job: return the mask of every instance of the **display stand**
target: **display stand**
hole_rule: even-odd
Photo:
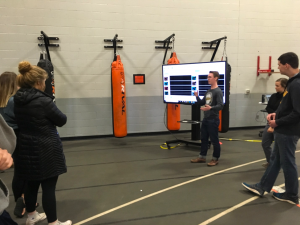
[[[187,145],[189,144],[194,145],[201,146],[200,137],[201,137],[200,128],[201,114],[200,110],[200,106],[196,104],[193,104],[192,107],[192,120],[182,120],[177,122],[183,123],[187,123],[191,124],[191,139],[178,139],[169,141],[165,141],[167,146],[169,150],[171,146],[168,144],[177,143],[184,143]]]
[[[201,117],[201,113],[200,106],[194,103],[191,107],[192,120],[182,120],[177,122],[184,123],[190,123],[191,125],[191,139],[178,139],[174,140],[166,141],[167,148],[169,149],[171,148],[170,144],[175,143],[184,143],[187,145],[192,145],[201,146],[201,141],[200,143],[201,135],[200,127]],[[202,47],[202,49],[214,49],[213,56],[212,54],[211,62],[213,61],[220,44],[221,41],[227,39],[227,36],[214,40],[210,42],[202,42],[202,44],[210,44],[210,47]],[[208,147],[210,148],[211,143],[209,140],[209,145]],[[216,44],[216,47],[213,47],[214,44]],[[167,47],[168,49],[168,44]]]

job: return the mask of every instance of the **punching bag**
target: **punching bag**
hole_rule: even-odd
[[[220,124],[219,125],[219,132],[224,133],[228,131],[229,129],[229,103],[230,87],[231,71],[231,67],[226,61],[226,71],[225,76],[226,76],[225,93],[225,103],[222,110],[219,113]]]
[[[179,130],[180,128],[180,123],[177,121],[180,121],[180,105],[178,104],[167,104],[167,126],[168,130]],[[180,63],[178,59],[177,58],[176,52],[174,52],[171,54],[171,58],[168,60],[168,64],[178,64]]]
[[[116,60],[112,63],[111,68],[112,74],[111,78],[112,92],[112,102],[113,124],[113,133],[115,137],[123,137],[127,136],[127,126],[126,105],[126,100],[125,79],[123,63],[121,62],[120,55],[117,55]]]
[[[55,93],[54,76],[54,69],[52,64],[50,60],[46,59],[43,59],[42,55],[41,53],[40,59],[37,65],[39,67],[43,69],[47,72],[48,76],[48,77],[45,82],[46,87],[44,92],[51,96],[53,96],[53,101],[55,101]]]

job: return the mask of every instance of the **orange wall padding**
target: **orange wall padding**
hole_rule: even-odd
[[[168,130],[179,130],[180,128],[180,123],[176,121],[180,121],[180,105],[178,104],[167,104],[167,126]],[[173,51],[172,56],[168,61],[168,64],[178,64],[180,63],[175,52],[174,53]]]
[[[111,66],[112,70],[112,75],[111,79],[112,87],[112,99],[113,121],[113,132],[115,137],[123,137],[127,136],[127,126],[126,105],[126,99],[125,78],[124,69],[123,64],[119,55],[117,55],[117,59],[113,62]]]

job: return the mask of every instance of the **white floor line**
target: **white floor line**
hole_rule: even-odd
[[[193,182],[222,173],[235,169],[249,165],[259,162],[266,160],[264,159],[266,158],[262,159],[239,165],[237,166],[226,169],[216,172],[203,176],[184,182],[170,187],[153,193],[140,198],[134,200],[116,207],[96,215],[84,220],[79,222],[73,225],[79,225],[83,224],[100,217],[130,205],[143,200],[162,193],[176,188]]]
[[[256,197],[253,197],[238,204],[224,211],[209,219],[199,224],[200,225],[207,225],[212,222],[233,211],[251,202],[261,197],[257,196],[254,196]],[[285,184],[281,184],[281,185],[278,186],[281,187],[285,186]],[[296,151],[296,153],[299,152],[300,152],[300,151]],[[297,179],[300,180],[300,177]],[[265,195],[267,194],[269,193],[265,193]]]

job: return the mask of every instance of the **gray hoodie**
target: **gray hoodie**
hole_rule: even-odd
[[[16,143],[16,137],[12,128],[7,125],[7,124],[1,115],[0,116],[0,148],[5,149],[11,154],[12,154],[15,149]],[[0,180],[0,216],[4,210],[8,207],[9,203],[9,193],[8,189],[5,185],[1,179]]]

